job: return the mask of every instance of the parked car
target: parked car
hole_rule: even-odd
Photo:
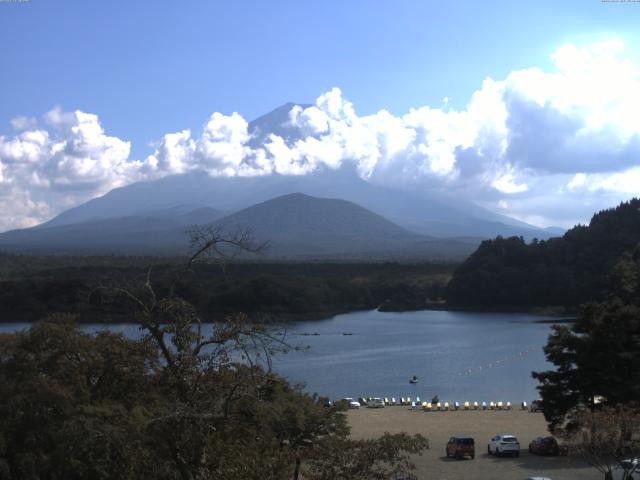
[[[501,434],[493,437],[488,444],[488,452],[491,456],[493,454],[497,456],[502,455],[510,455],[519,456],[520,452],[520,444],[516,437],[510,434]]]
[[[354,400],[353,398],[347,397],[348,398],[343,398],[342,401],[346,404],[349,409],[359,409],[361,405],[360,404],[359,402]]]
[[[635,480],[640,479],[640,458],[636,458],[632,459],[627,459],[622,461],[612,469],[612,480]]]
[[[468,455],[471,459],[475,459],[475,443],[473,438],[466,436],[452,436],[449,440],[446,446],[446,456],[449,457],[453,456],[455,458],[460,459]]]
[[[385,406],[383,399],[377,397],[370,399],[371,400],[367,403],[367,407],[372,408],[384,408]]]
[[[542,412],[543,406],[543,402],[541,399],[537,399],[532,401],[530,407],[530,412]]]
[[[545,437],[538,437],[532,441],[529,445],[529,452],[534,454],[541,455],[559,455],[559,446],[555,438],[549,436]]]

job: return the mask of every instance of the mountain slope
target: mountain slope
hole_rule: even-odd
[[[391,253],[423,238],[400,227],[380,216],[348,201],[333,199],[321,199],[298,193],[294,193],[275,198],[248,208],[217,221],[216,224],[230,231],[246,228],[250,230],[256,238],[267,240],[270,244],[269,253],[273,255],[299,255],[355,253],[360,252],[369,253],[382,252]]]
[[[210,224],[225,214],[207,207],[203,207],[182,213],[180,208],[143,215],[98,219],[75,223],[10,231],[0,234],[0,248],[14,252],[69,253],[104,253],[173,254],[182,252],[186,249],[188,238],[186,231],[194,224]]]
[[[100,219],[82,222],[7,232],[0,235],[0,248],[17,252],[67,253],[184,254],[188,247],[187,229],[195,224],[219,228],[225,233],[232,234],[240,230],[249,230],[257,242],[269,242],[266,258],[295,259],[401,259],[410,258],[433,259],[458,259],[466,257],[478,244],[479,239],[436,239],[413,233],[366,209],[351,202],[337,199],[321,199],[298,193],[273,198],[222,218],[220,212],[203,207],[178,215],[168,216],[134,216]]]

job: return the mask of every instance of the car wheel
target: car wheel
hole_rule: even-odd
[[[490,456],[492,454],[491,449],[489,444],[487,447],[487,451]]]
[[[471,457],[472,461],[475,457],[475,454],[472,454]]]
[[[529,453],[533,453],[532,447],[530,445],[529,448]]]
[[[516,452],[515,455],[515,457],[519,457],[520,456],[520,452]]]
[[[445,453],[447,458],[451,457],[450,456],[449,451],[448,453],[448,449],[446,449]]]

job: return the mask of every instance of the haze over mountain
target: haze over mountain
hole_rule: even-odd
[[[140,215],[174,209],[181,205],[209,207],[222,211],[235,211],[275,197],[297,192],[319,197],[343,199],[356,203],[416,233],[439,237],[464,236],[489,238],[498,235],[522,235],[526,238],[548,238],[552,233],[506,216],[497,214],[470,202],[434,191],[403,189],[373,184],[362,179],[352,165],[344,164],[338,169],[325,168],[306,175],[283,175],[215,177],[199,172],[171,176],[148,182],[139,182],[113,190],[103,196],[66,211],[39,227],[51,227],[108,218]],[[259,143],[274,132],[291,144],[302,134],[290,124],[289,113],[295,104],[287,104],[248,124],[252,140]]]
[[[98,253],[161,254],[169,254],[184,253],[188,243],[188,237],[185,232],[194,225],[210,224],[221,217],[223,213],[207,207],[199,207],[191,210],[187,205],[161,211],[152,211],[142,215],[102,218],[44,228],[37,227],[6,232],[0,235],[0,249],[14,252],[79,254]]]
[[[268,255],[282,257],[388,257],[400,257],[431,258],[438,257],[459,258],[468,254],[472,251],[477,241],[451,240],[445,242],[411,232],[370,211],[351,202],[335,199],[321,199],[298,193],[294,193],[272,199],[219,220],[214,224],[233,232],[247,227],[259,239],[269,239]]]
[[[160,254],[184,252],[187,242],[185,231],[190,225],[235,225],[252,229],[257,240],[271,242],[270,257],[357,256],[460,258],[470,253],[482,238],[517,235],[526,238],[548,238],[559,233],[557,229],[542,229],[485,209],[471,202],[435,191],[384,186],[364,180],[354,165],[345,162],[339,169],[323,168],[304,175],[214,176],[199,171],[165,177],[154,181],[140,182],[112,190],[103,196],[66,211],[49,221],[30,229],[11,231],[0,235],[0,247],[20,251],[36,250],[53,252],[102,251]],[[290,116],[296,105],[289,103],[249,123],[250,141],[261,145],[274,133],[291,146],[302,137],[301,131],[291,125]]]
[[[413,233],[366,209],[345,200],[315,198],[298,192],[278,197],[252,206],[221,218],[221,212],[206,207],[202,207],[182,213],[180,208],[140,215],[97,219],[8,232],[0,235],[0,248],[22,252],[94,253],[99,252],[142,254],[185,254],[189,244],[188,230],[195,225],[209,226],[227,234],[248,230],[256,241],[269,243],[264,258],[308,259],[319,258],[349,259],[360,258],[423,258],[460,259],[470,254],[480,241],[476,238],[442,240]]]

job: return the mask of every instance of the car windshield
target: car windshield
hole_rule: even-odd
[[[458,438],[455,442],[459,445],[473,445],[474,443],[474,439],[472,438]]]
[[[634,467],[635,465],[633,461],[631,460],[627,460],[620,462],[617,467],[617,468],[621,469],[628,470]]]

